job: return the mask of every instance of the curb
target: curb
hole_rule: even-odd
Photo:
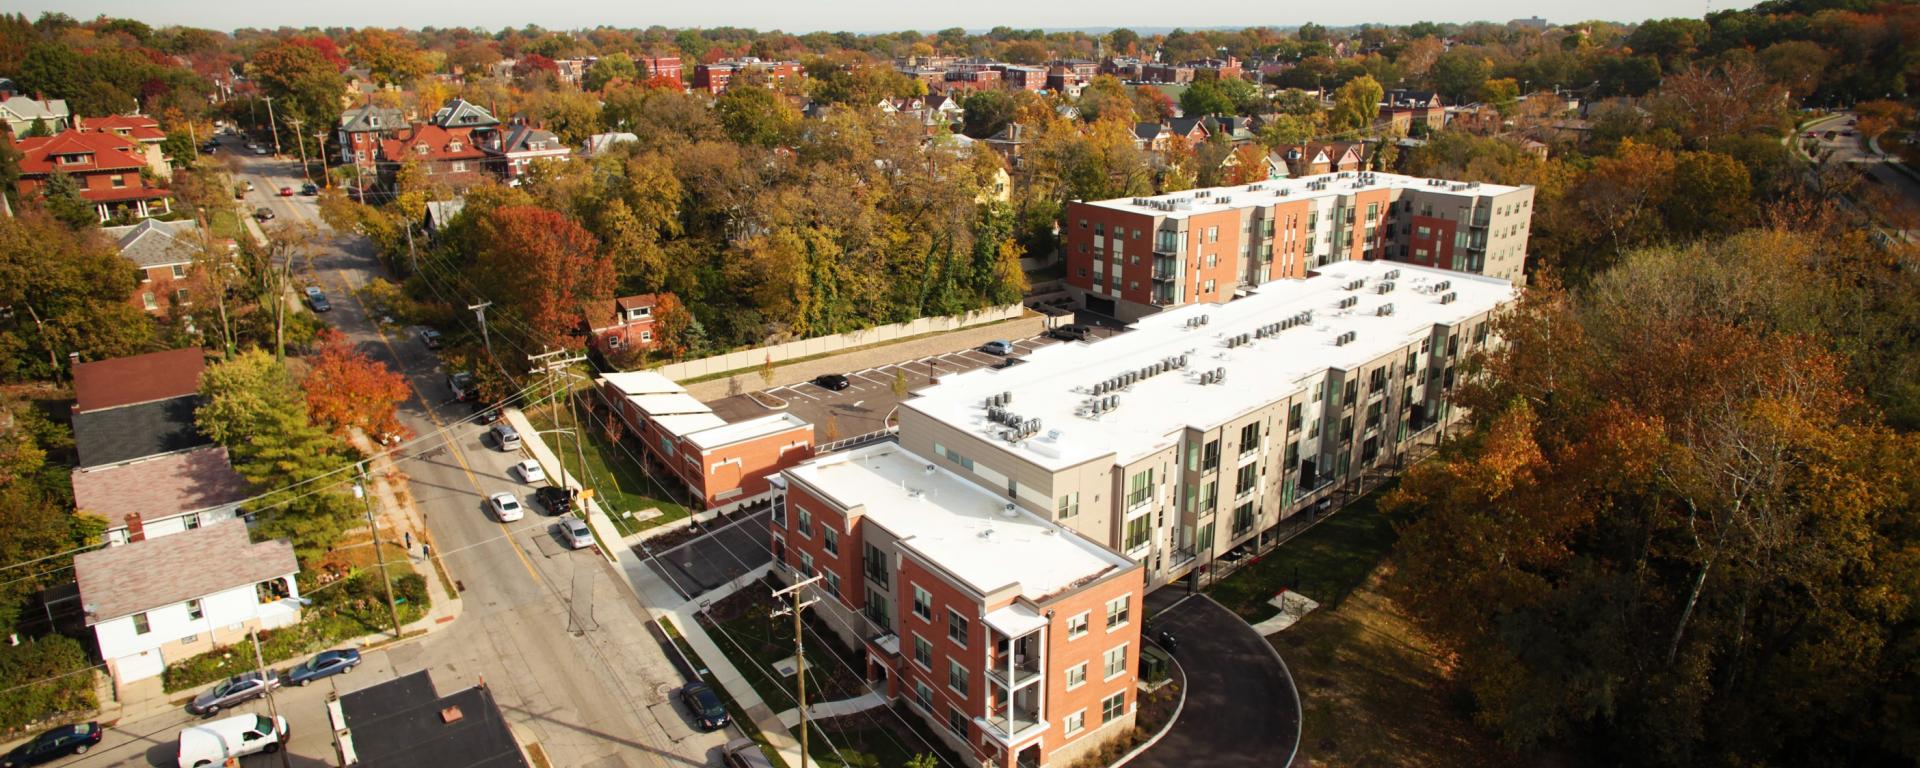
[[[1284,659],[1270,641],[1262,636],[1261,643],[1279,664],[1288,682],[1288,686],[1293,698],[1296,717],[1296,729],[1293,746],[1281,768],[1290,768],[1297,758],[1304,728],[1304,712],[1300,698],[1296,681]],[[1232,615],[1232,610],[1227,608],[1209,595],[1198,595],[1218,607]]]
[[[1121,768],[1159,742],[1180,719],[1189,690],[1188,679],[1183,666],[1170,652],[1167,656],[1180,671],[1182,681],[1179,700],[1174,711],[1166,724],[1145,742],[1111,764],[1108,768]],[[1294,751],[1297,752],[1297,743]]]

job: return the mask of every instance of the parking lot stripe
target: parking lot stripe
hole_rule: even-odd
[[[788,393],[804,397],[810,400],[818,401],[820,398],[804,391],[796,387],[787,387],[783,389]]]

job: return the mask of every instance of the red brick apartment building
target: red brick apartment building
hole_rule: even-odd
[[[53,136],[21,138],[14,144],[21,154],[16,192],[24,197],[36,194],[55,173],[64,173],[77,183],[82,198],[93,205],[100,220],[106,221],[118,216],[146,217],[152,214],[170,212],[170,193],[165,189],[150,185],[140,172],[149,165],[146,149],[135,140],[115,133],[69,129]]]
[[[1386,259],[1522,281],[1533,188],[1417,178],[1383,173],[1342,172],[1145,197],[1069,203],[1066,213],[1067,284],[1086,308],[1129,321],[1172,307],[1229,300],[1244,288],[1276,280],[1305,278],[1314,268],[1336,261]]]
[[[695,509],[731,509],[766,497],[770,476],[813,455],[814,433],[812,425],[790,414],[780,413],[730,424],[687,393],[683,387],[654,372],[636,371],[611,373],[597,380],[601,406],[618,418],[603,418],[600,425],[613,440],[625,439],[638,446],[656,476],[671,476],[691,495]]]
[[[1066,767],[1081,755],[1133,725],[1144,589],[1142,566],[1072,531],[1008,502],[1006,498],[890,441],[801,462],[776,478],[770,536],[782,579],[821,578],[811,590],[826,599],[815,606],[842,640],[866,651],[868,676],[927,720],[951,747],[985,765],[1026,768]]]
[[[734,78],[743,76],[750,71],[764,74],[767,87],[774,87],[790,79],[797,80],[805,77],[804,67],[799,62],[789,61],[770,62],[752,58],[744,58],[713,63],[696,65],[693,79],[692,88],[716,95],[725,90]]]
[[[458,187],[476,182],[489,174],[490,155],[484,147],[500,126],[500,121],[484,108],[461,99],[455,99],[444,106],[425,122],[413,124],[389,138],[379,140],[378,166],[383,182],[391,185],[401,167],[409,161],[419,161],[425,173],[435,181]]]

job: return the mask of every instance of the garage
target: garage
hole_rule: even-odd
[[[1090,311],[1110,317],[1115,316],[1116,305],[1113,299],[1087,294],[1084,298],[1085,308]]]

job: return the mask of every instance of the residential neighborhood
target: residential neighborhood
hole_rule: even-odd
[[[1780,1],[1700,8],[1356,9],[799,5],[676,8],[470,5],[452,9],[150,8],[139,19],[64,0],[0,12],[0,568],[0,766],[717,766],[721,768],[1912,765],[1920,518],[1919,96],[1908,90],[1920,13],[1911,4]]]

